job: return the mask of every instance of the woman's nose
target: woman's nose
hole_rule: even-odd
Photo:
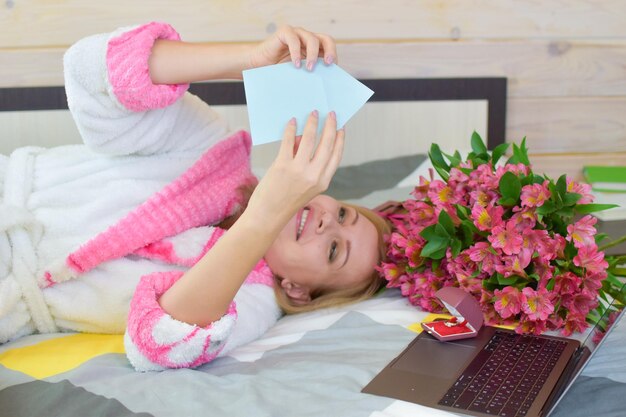
[[[322,233],[326,230],[331,227],[333,227],[336,222],[334,218],[330,213],[326,212],[325,212],[321,214],[321,215],[317,220],[317,226],[316,230],[318,233]]]

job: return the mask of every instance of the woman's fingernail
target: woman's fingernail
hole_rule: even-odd
[[[327,65],[328,65],[332,64],[334,59],[332,59],[334,58],[330,55],[326,57],[325,61]]]
[[[332,120],[336,120],[336,113],[333,111],[332,110],[329,114],[329,116]]]
[[[296,119],[297,118],[293,117],[289,120],[289,124],[292,125],[296,125]]]
[[[299,69],[301,67],[301,63],[300,59],[295,59],[294,62],[295,67]]]
[[[312,71],[314,66],[314,61],[308,61],[307,64],[307,69],[310,71]]]
[[[313,110],[315,111],[312,111],[311,115],[316,118],[317,118],[319,114],[318,110]]]

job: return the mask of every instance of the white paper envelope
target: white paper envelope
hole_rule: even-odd
[[[313,110],[318,110],[320,115],[318,133],[322,130],[327,114],[331,111],[336,111],[338,128],[343,127],[348,120],[364,105],[374,92],[335,64],[325,65],[320,58],[312,71],[305,70],[305,61],[299,70],[290,62],[243,71],[243,76],[252,140],[255,145],[281,140],[288,121],[295,116],[297,120],[297,135],[302,134],[306,119]]]

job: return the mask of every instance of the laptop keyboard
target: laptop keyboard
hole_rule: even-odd
[[[490,340],[477,355],[439,402],[442,405],[504,417],[525,416],[568,343],[563,341],[518,334],[496,331]]]

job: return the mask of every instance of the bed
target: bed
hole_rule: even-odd
[[[409,305],[397,291],[389,288],[370,300],[349,306],[284,317],[259,340],[237,349],[227,356],[199,368],[147,373],[135,373],[123,353],[122,335],[52,334],[28,336],[0,346],[0,416],[24,417],[39,416],[330,416],[371,416],[381,417],[450,415],[444,412],[397,400],[360,393],[362,388],[415,337],[419,322],[429,315]],[[506,78],[481,78],[477,79],[437,79],[363,80],[375,93],[370,104],[375,109],[365,115],[369,123],[373,113],[386,117],[376,105],[389,106],[395,114],[400,106],[414,103],[457,102],[472,101],[485,108],[479,123],[491,149],[503,141],[505,124]],[[391,199],[405,199],[420,175],[429,171],[423,146],[410,153],[388,143],[385,148],[390,154],[375,149],[369,154],[363,153],[340,168],[328,192],[338,198],[371,207]],[[553,416],[624,416],[622,399],[626,393],[626,324],[620,322],[556,410]],[[14,119],[20,112],[63,111],[67,108],[62,87],[0,89],[0,110]],[[239,83],[194,84],[192,91],[235,114],[244,102],[243,88]],[[256,170],[261,174],[273,149],[256,149]],[[411,127],[403,127],[404,139],[394,133],[394,141],[410,144],[417,139]],[[430,143],[437,134],[436,129],[432,136],[419,135],[420,141]],[[349,133],[359,132],[359,126],[348,125]]]

